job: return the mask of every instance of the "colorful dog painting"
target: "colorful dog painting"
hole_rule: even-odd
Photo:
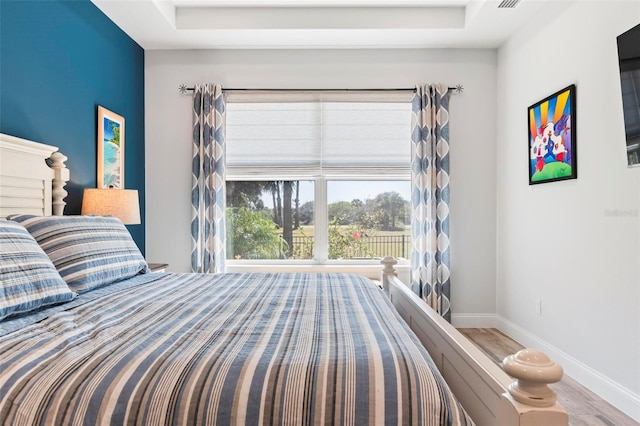
[[[575,85],[571,85],[536,103],[528,108],[529,132],[529,185],[560,180],[573,179],[577,177],[575,126]]]

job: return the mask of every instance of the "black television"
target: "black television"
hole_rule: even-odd
[[[640,166],[640,24],[617,37],[618,52],[620,73],[626,140],[626,147],[628,166]]]

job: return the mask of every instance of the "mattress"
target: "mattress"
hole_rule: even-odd
[[[334,424],[387,424],[464,425],[473,424],[449,389],[428,354],[374,282],[360,276],[347,274],[267,273],[234,274],[146,274],[81,295],[75,301],[0,323],[0,398],[0,418],[5,425],[100,424],[127,425]]]

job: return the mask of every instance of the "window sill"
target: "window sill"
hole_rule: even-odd
[[[373,279],[380,279],[380,275],[383,267],[378,260],[366,261],[366,263],[355,261],[332,261],[322,264],[314,262],[294,261],[281,261],[277,263],[270,261],[235,261],[227,260],[226,272],[324,272],[351,273],[361,275]],[[409,274],[410,265],[408,261],[404,260],[399,262],[395,267],[399,274]]]

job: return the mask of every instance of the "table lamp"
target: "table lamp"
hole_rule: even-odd
[[[141,224],[138,194],[138,190],[133,190],[109,188],[85,188],[84,190],[81,214],[86,215],[113,216],[118,218],[126,225]]]

